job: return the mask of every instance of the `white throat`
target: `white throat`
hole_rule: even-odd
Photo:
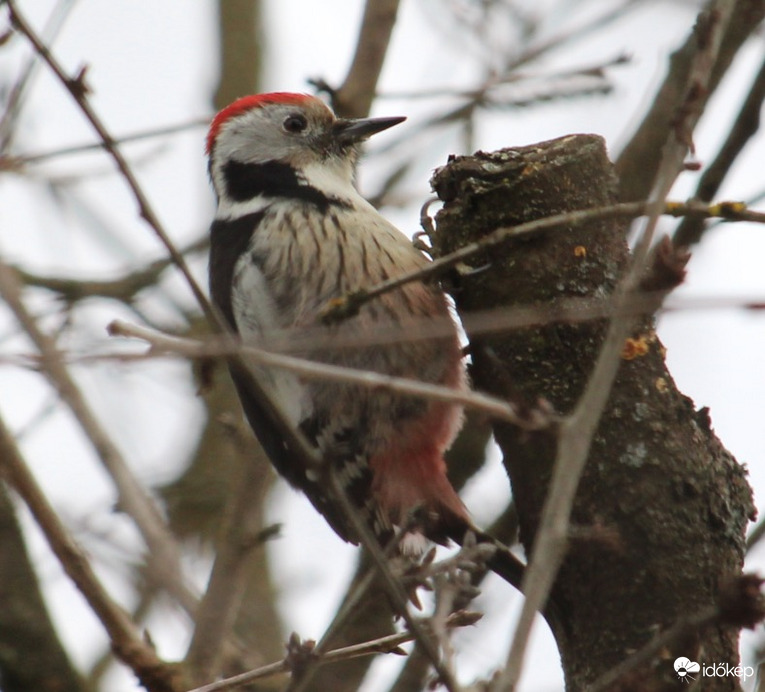
[[[302,171],[302,175],[307,184],[329,197],[336,198],[353,202],[362,198],[352,183],[352,165],[350,161],[336,159],[329,162],[319,162],[309,163]]]

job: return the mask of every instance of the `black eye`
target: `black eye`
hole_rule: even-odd
[[[287,116],[283,123],[283,127],[286,132],[293,133],[299,133],[305,130],[307,126],[307,120],[302,114],[294,113]]]

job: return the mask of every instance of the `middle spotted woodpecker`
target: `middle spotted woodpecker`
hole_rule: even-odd
[[[467,380],[456,328],[451,320],[445,295],[434,285],[412,282],[363,304],[357,314],[337,324],[322,326],[319,315],[332,300],[427,265],[427,259],[355,189],[353,180],[359,142],[400,122],[405,118],[341,119],[316,97],[291,93],[270,93],[241,98],[217,114],[208,132],[209,173],[219,206],[211,228],[210,285],[212,299],[229,326],[247,344],[277,332],[290,334],[305,357],[315,361],[408,378],[464,390]],[[346,493],[382,546],[404,525],[411,527],[400,543],[403,552],[420,553],[430,540],[444,543],[450,538],[460,542],[472,525],[465,508],[447,477],[443,455],[461,426],[462,412],[458,405],[330,381],[305,381],[283,370],[261,369],[256,373],[268,393],[277,400],[292,422],[334,467]],[[302,491],[341,537],[356,544],[358,536],[319,480],[287,453],[257,401],[234,369],[233,375],[246,416],[279,473]],[[379,340],[386,331],[411,336],[429,325],[440,324],[442,333],[435,338]],[[415,508],[421,521],[413,528],[406,522]]]

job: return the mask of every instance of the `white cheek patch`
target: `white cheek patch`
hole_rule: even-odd
[[[354,204],[364,200],[353,185],[353,172],[351,160],[332,159],[328,162],[310,162],[302,171],[302,176],[308,185],[315,188],[328,197],[349,201]]]

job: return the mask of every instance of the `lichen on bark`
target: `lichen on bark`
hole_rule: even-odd
[[[655,633],[715,602],[720,582],[741,572],[745,526],[755,513],[744,468],[728,453],[713,432],[706,409],[698,410],[677,388],[666,366],[664,348],[656,335],[652,314],[639,317],[632,337],[641,348],[626,352],[598,426],[572,512],[570,546],[551,593],[559,616],[554,626],[568,688],[578,691],[645,644]],[[454,158],[435,173],[432,184],[444,206],[436,216],[433,253],[440,257],[495,230],[552,215],[616,203],[617,182],[602,139],[591,135],[573,135],[535,145]],[[575,226],[563,226],[529,238],[518,239],[477,258],[452,278],[454,299],[461,317],[482,310],[512,310],[514,306],[540,306],[540,316],[575,298],[604,298],[611,294],[630,257],[625,220],[602,220]],[[605,333],[606,318],[575,322],[541,320],[536,324],[497,334],[469,334],[475,388],[533,406],[542,398],[563,416],[573,409],[587,382]],[[552,431],[530,432],[497,421],[493,427],[513,489],[524,548],[530,554],[556,454],[557,437]],[[640,673],[652,690],[677,681],[671,664],[677,656],[736,663],[738,631],[707,627],[681,650],[664,651],[654,667]]]

